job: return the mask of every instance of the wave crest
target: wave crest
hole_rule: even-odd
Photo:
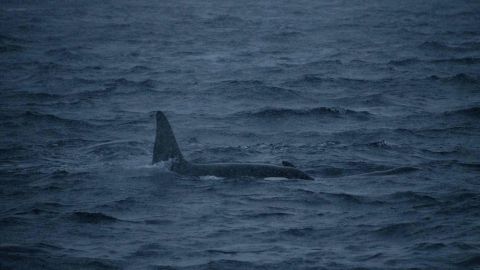
[[[251,111],[239,113],[248,116],[263,118],[292,117],[352,117],[357,118],[361,120],[367,120],[373,116],[372,114],[366,111],[356,111],[348,109],[332,107],[315,107],[317,108],[303,109],[275,108],[266,108],[253,112],[249,112]]]
[[[456,115],[465,116],[469,117],[480,118],[480,107],[472,107],[468,108],[450,111],[443,113],[446,115]]]
[[[87,212],[77,211],[79,212],[75,212],[71,215],[71,219],[78,222],[83,223],[97,224],[104,223],[113,223],[117,221],[118,221],[118,219],[100,212]]]

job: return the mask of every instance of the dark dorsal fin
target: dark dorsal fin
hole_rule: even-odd
[[[164,114],[160,111],[156,111],[156,134],[154,147],[153,154],[152,164],[162,161],[166,161],[169,159],[175,159],[179,162],[184,162],[183,156],[179,148],[172,130],[168,121]]]
[[[291,163],[287,161],[282,161],[282,165],[286,167],[291,167],[295,168],[295,166]]]

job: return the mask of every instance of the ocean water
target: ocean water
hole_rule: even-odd
[[[480,269],[480,1],[339,1],[232,0],[98,1],[0,1],[0,269]],[[161,109],[168,116],[184,155],[194,162],[257,162],[277,164],[286,159],[316,178],[312,181],[248,179],[191,178],[170,172],[164,164],[151,165],[155,126],[153,112]]]

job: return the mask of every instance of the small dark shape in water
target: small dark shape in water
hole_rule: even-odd
[[[74,212],[71,217],[76,221],[84,223],[98,224],[101,223],[112,223],[118,221],[116,218],[106,215],[102,213],[79,212],[78,212]]]

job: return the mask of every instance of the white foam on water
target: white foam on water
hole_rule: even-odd
[[[275,181],[288,180],[288,178],[282,177],[267,177],[263,179],[266,180]]]
[[[166,161],[161,161],[154,164],[143,165],[139,167],[141,168],[150,169],[160,170],[158,171],[167,172],[171,172],[172,164],[173,166],[174,159],[170,159]]]
[[[205,176],[200,176],[199,178],[202,180],[221,180],[225,178],[221,177],[220,177],[212,175],[207,175]]]

